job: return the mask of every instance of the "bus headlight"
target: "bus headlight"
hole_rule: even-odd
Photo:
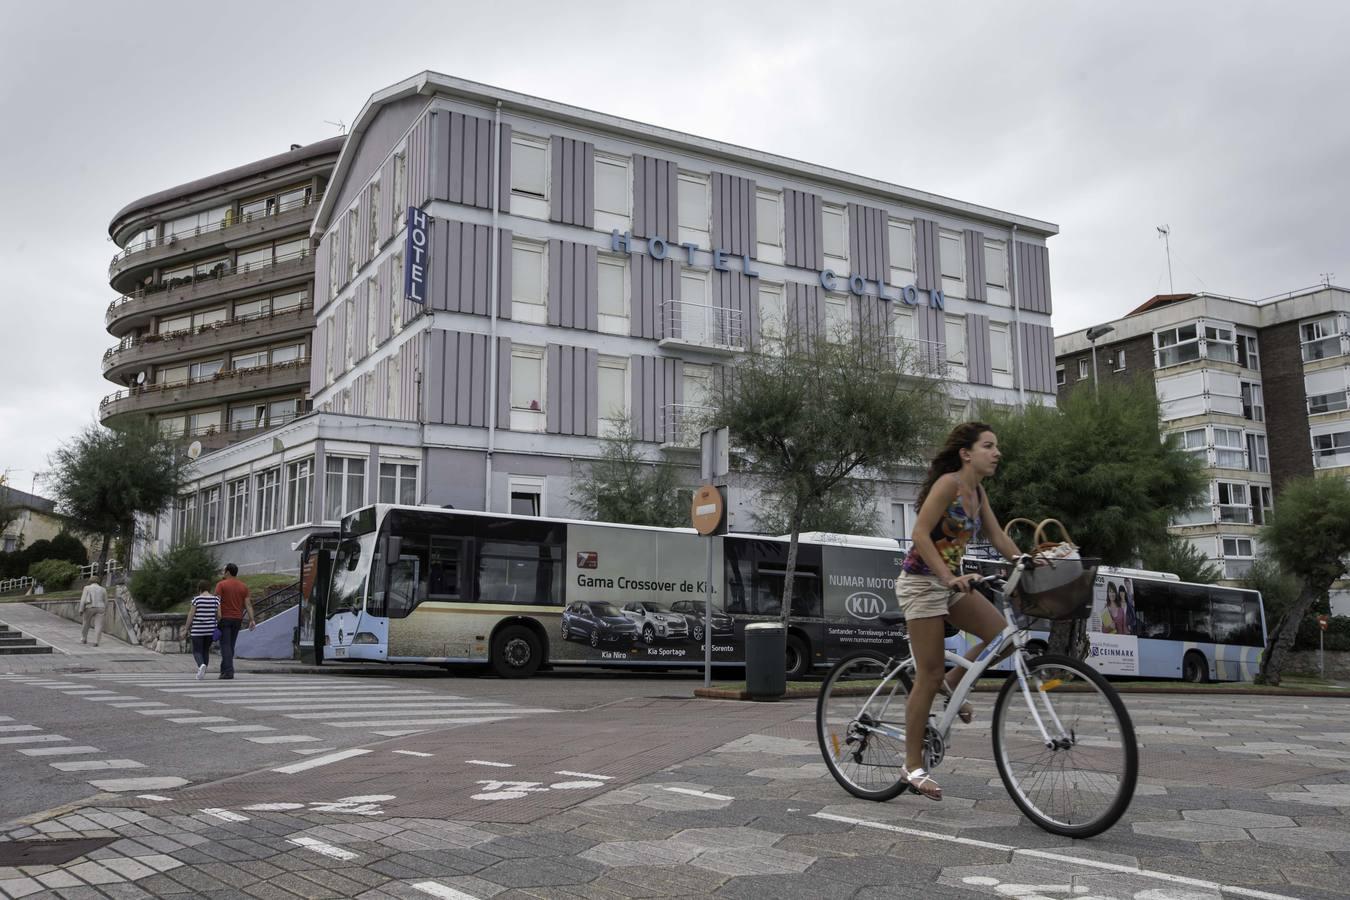
[[[353,638],[352,644],[378,644],[379,640],[375,634],[370,632],[358,632]]]

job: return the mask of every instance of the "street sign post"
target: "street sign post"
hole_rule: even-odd
[[[1319,677],[1325,677],[1324,654],[1324,634],[1328,627],[1328,616],[1324,614],[1318,614],[1317,619],[1319,630]]]
[[[715,486],[712,482],[729,474],[729,429],[704,429],[701,433],[701,472],[703,484],[695,492],[691,505],[691,523],[698,533],[708,538],[705,545],[706,559],[705,600],[703,635],[704,649],[704,687],[711,687],[712,643],[712,621],[713,563],[712,536],[726,533],[727,516],[725,488]]]

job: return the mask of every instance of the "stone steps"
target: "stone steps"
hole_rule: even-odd
[[[49,654],[53,652],[52,647],[48,645],[39,645],[35,638],[24,636],[22,632],[16,630],[5,624],[0,623],[0,655],[33,654]]]

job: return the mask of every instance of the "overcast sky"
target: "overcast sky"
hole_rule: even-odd
[[[111,215],[138,197],[338,133],[324,120],[351,122],[372,92],[428,69],[816,163],[1059,224],[1050,257],[1057,334],[1114,318],[1168,287],[1166,260],[1155,226],[1170,225],[1174,288],[1257,298],[1318,283],[1327,272],[1350,284],[1350,137],[1345,50],[1350,3],[1011,2],[634,4],[398,2],[96,3],[7,3],[0,31],[0,197],[0,275],[0,468],[24,491],[59,444],[96,419],[98,400],[115,387],[101,378],[101,353],[115,341],[104,331]]]

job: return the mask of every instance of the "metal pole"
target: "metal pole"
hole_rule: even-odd
[[[1095,400],[1098,396],[1098,382],[1097,359],[1095,351],[1095,340],[1091,341],[1093,371],[1094,398]]]
[[[1319,622],[1319,677],[1325,678],[1324,657],[1324,631]]]
[[[712,643],[712,609],[713,543],[714,537],[710,535],[705,538],[706,562],[705,602],[703,636],[704,646],[704,687],[711,687]]]

